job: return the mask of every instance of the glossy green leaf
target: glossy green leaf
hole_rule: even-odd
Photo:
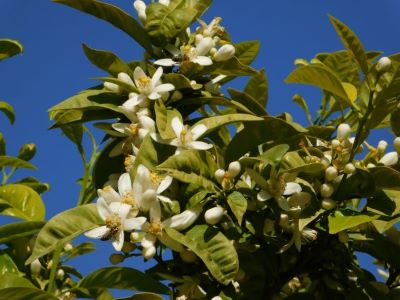
[[[249,95],[255,100],[263,107],[265,108],[267,106],[268,94],[268,83],[265,70],[261,70],[255,75],[250,79],[245,88],[245,93]]]
[[[199,74],[205,75],[210,72],[215,75],[238,76],[249,76],[257,74],[257,71],[251,67],[241,62],[237,57],[234,57],[229,60],[222,62],[214,62],[213,65],[212,65],[208,67],[204,67],[203,71]]]
[[[89,289],[104,288],[109,288],[129,290],[134,290],[164,294],[168,294],[170,289],[149,276],[135,269],[123,267],[109,267],[97,270],[87,276],[79,282],[79,287]]]
[[[1,252],[0,253],[0,277],[9,274],[19,275],[19,271],[18,268],[14,262],[8,254]]]
[[[15,182],[17,184],[21,184],[29,187],[36,191],[36,192],[40,194],[46,191],[50,190],[50,185],[47,183],[43,183],[41,182],[36,178],[32,176],[29,176]]]
[[[392,112],[390,118],[390,125],[393,132],[396,136],[400,136],[400,108],[398,108],[396,107]]]
[[[13,107],[8,103],[4,101],[0,101],[0,111],[2,111],[6,116],[9,120],[11,124],[13,124],[15,120],[15,113]]]
[[[169,109],[166,108],[162,100],[157,100],[154,107],[156,115],[156,123],[158,131],[161,137],[166,140],[169,139],[175,138],[176,136],[171,126],[172,119],[175,117],[179,117],[181,120],[181,117],[178,111]]]
[[[1,295],[1,290],[7,288],[20,287],[35,288],[35,287],[29,280],[14,274],[6,273],[8,274],[0,275],[0,293]]]
[[[263,106],[259,103],[251,96],[250,95],[240,91],[230,88],[228,88],[228,91],[232,98],[234,100],[240,103],[246,107],[250,110],[255,114],[259,116],[263,116],[267,115],[267,114]]]
[[[28,221],[24,222],[21,222],[3,225],[4,226],[0,226],[0,244],[6,243],[10,241],[24,237],[31,236],[38,232],[44,226],[45,222],[43,221]]]
[[[11,300],[9,299],[16,300],[58,300],[58,298],[48,293],[36,288],[24,287],[11,287],[4,289],[0,290],[0,300]]]
[[[228,194],[227,201],[229,206],[232,212],[236,218],[240,226],[242,223],[243,216],[245,213],[247,209],[247,202],[246,198],[239,192],[235,191],[234,192],[229,195]]]
[[[83,49],[87,57],[94,65],[110,74],[115,78],[121,72],[127,73],[130,76],[132,72],[128,65],[112,52],[108,51],[94,49],[89,47],[85,44],[83,44]]]
[[[137,294],[136,294],[131,297],[125,298],[120,298],[116,300],[163,300],[164,298],[156,294],[150,293],[139,293]]]
[[[55,2],[63,4],[96,17],[110,23],[117,28],[125,32],[134,39],[146,50],[152,54],[152,46],[150,42],[149,38],[147,34],[143,28],[137,21],[124,11],[113,5],[99,1],[93,0],[52,0]]]
[[[163,83],[169,83],[173,84],[176,90],[185,89],[192,89],[192,86],[189,79],[185,76],[183,74],[175,73],[167,73],[169,74],[164,74],[163,79]]]
[[[355,34],[350,28],[340,21],[332,16],[329,17],[334,27],[346,49],[350,52],[359,65],[364,74],[368,74],[369,70],[368,61],[363,45]]]
[[[298,152],[287,152],[281,160],[280,164],[281,168],[280,170],[283,172],[296,172],[313,173],[317,173],[324,170],[325,168],[323,164],[321,163],[308,163],[300,156]]]
[[[40,221],[44,220],[45,216],[45,207],[43,202],[38,193],[32,189],[24,185],[18,184],[9,184],[11,185],[0,186],[0,202],[6,206],[0,209],[0,214],[11,216],[31,221]]]
[[[348,95],[339,78],[331,71],[327,68],[322,65],[316,64],[312,65],[302,66],[296,69],[286,78],[285,83],[299,83],[312,85],[320,88],[323,90],[330,92],[336,96],[341,100],[344,100],[347,105],[352,104],[350,95]]]
[[[392,168],[384,166],[380,166],[373,168],[369,169],[369,170],[373,177],[377,188],[384,189],[396,190],[399,191],[400,189],[400,172]]]
[[[146,9],[147,19],[145,24],[145,28],[153,43],[158,46],[163,46],[188,27],[196,17],[198,13],[196,9],[184,6],[184,1],[176,1],[168,6],[158,3],[152,3],[148,5]]]
[[[198,225],[183,234],[171,228],[166,229],[167,234],[172,238],[179,242],[194,252],[204,263],[210,272],[215,278],[216,280],[225,285],[228,285],[233,280],[234,280],[239,268],[239,263],[238,256],[234,247],[230,241],[219,231],[206,225]]]
[[[303,110],[306,114],[308,122],[311,124],[313,123],[311,114],[309,110],[308,106],[305,100],[301,95],[297,94],[295,94],[292,99],[294,103],[298,104]]]
[[[2,155],[4,156],[0,156],[0,167],[4,167],[21,168],[31,169],[35,170],[37,168],[34,166],[27,161],[14,157],[8,156]]]
[[[0,39],[0,61],[7,58],[11,57],[20,53],[23,51],[23,47],[21,43],[20,44],[17,40],[7,39]]]
[[[239,60],[242,64],[249,65],[254,61],[258,54],[260,49],[260,45],[259,41],[245,41],[247,42],[243,42],[235,44],[235,46],[236,50],[235,55]]]
[[[337,210],[333,215],[329,215],[328,219],[329,225],[329,234],[335,234],[340,232],[357,226],[365,223],[370,222],[379,218],[379,215],[360,213],[350,210]]]
[[[104,223],[97,213],[97,209],[95,204],[88,204],[71,209],[63,212],[50,219],[38,234],[32,254],[26,262],[28,264],[41,257],[51,252],[55,249],[64,245],[81,234],[87,231],[100,226]]]
[[[290,147],[286,144],[281,144],[283,145],[278,145],[271,148],[266,151],[259,156],[256,158],[258,158],[263,161],[274,166],[275,166],[280,163],[280,162],[284,156],[288,151]]]

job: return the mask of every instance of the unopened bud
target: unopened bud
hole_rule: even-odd
[[[331,210],[337,207],[335,206],[337,205],[335,201],[329,198],[327,199],[323,199],[321,205],[323,209],[327,210]]]
[[[139,242],[141,238],[141,235],[137,232],[132,232],[130,235],[130,241],[133,243]]]
[[[170,2],[170,0],[159,0],[159,3],[166,6],[169,6]]]
[[[334,149],[338,148],[341,144],[339,140],[337,139],[333,139],[331,142],[332,149]]]
[[[222,207],[218,206],[216,206],[206,211],[204,216],[205,220],[208,224],[213,225],[217,224],[222,218],[224,214],[224,210]]]
[[[339,125],[337,131],[337,138],[339,141],[343,141],[347,139],[351,136],[351,128],[348,124],[344,123],[343,123]]]
[[[338,176],[338,172],[336,168],[332,166],[328,167],[325,171],[325,179],[328,181],[332,181]]]
[[[286,214],[281,214],[280,216],[279,225],[284,228],[288,228],[289,226],[289,216]]]
[[[142,254],[145,259],[148,260],[154,257],[156,253],[156,247],[152,246],[148,248],[143,248]]]
[[[34,275],[36,275],[40,274],[41,268],[42,266],[39,260],[40,259],[37,259],[33,261],[30,266],[31,273]]]
[[[72,244],[68,243],[64,246],[64,251],[67,252],[72,250],[73,248]]]
[[[219,62],[224,61],[226,61],[232,58],[235,54],[235,47],[232,45],[228,44],[223,46],[222,46],[213,57],[215,61]]]
[[[217,169],[219,170],[215,171],[214,175],[215,177],[219,184],[220,183],[221,183],[224,178],[225,174],[225,171],[222,169]]]
[[[390,70],[391,66],[391,62],[390,58],[386,57],[383,57],[379,59],[377,64],[376,66],[376,70],[380,73],[384,73]]]
[[[238,161],[234,161],[230,163],[228,167],[228,171],[232,177],[236,177],[238,174],[239,176],[239,174],[241,170],[241,166],[239,162]]]
[[[193,251],[187,250],[183,250],[185,251],[179,252],[181,258],[183,262],[188,263],[193,263],[197,261],[197,257],[195,253]]]
[[[379,160],[379,164],[380,163],[386,166],[390,166],[394,165],[398,163],[398,158],[399,154],[396,152],[390,152],[386,154]]]
[[[111,256],[110,254],[109,260],[112,265],[116,265],[124,261],[125,257],[124,255],[120,254],[112,254]]]
[[[396,137],[393,142],[394,148],[397,153],[400,153],[400,137]]]
[[[56,275],[56,279],[61,280],[63,280],[65,275],[65,273],[63,269],[58,269]]]
[[[32,143],[28,144],[25,144],[21,147],[19,151],[18,158],[19,158],[25,161],[29,161],[33,158],[36,153],[36,145]]]
[[[106,89],[110,91],[115,93],[119,93],[120,91],[120,90],[119,86],[113,83],[109,82],[104,82],[103,84]]]
[[[377,148],[378,152],[381,154],[383,154],[386,150],[388,146],[388,143],[386,141],[382,140],[380,141],[379,142]]]
[[[345,165],[344,169],[344,173],[348,174],[352,174],[356,172],[356,168],[353,163],[349,163]]]

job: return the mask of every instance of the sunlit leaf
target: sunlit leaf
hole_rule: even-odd
[[[21,168],[32,169],[36,169],[36,167],[24,160],[15,157],[7,156],[3,156],[0,156],[0,167],[4,167]]]
[[[311,125],[312,123],[312,117],[307,104],[305,100],[301,95],[297,94],[295,94],[292,99],[293,101],[294,102],[300,106],[306,114],[308,120]]]
[[[0,244],[6,243],[13,240],[23,237],[30,236],[38,232],[44,226],[45,222],[43,221],[28,221],[24,222],[21,222],[3,225],[4,226],[0,226]]]
[[[34,286],[29,280],[19,276],[15,274],[7,273],[8,274],[0,275],[0,294],[2,293],[1,290],[7,288],[18,287],[22,287],[35,288]]]
[[[329,223],[329,234],[335,234],[347,229],[349,229],[365,223],[370,222],[379,218],[379,215],[360,213],[350,210],[337,210],[333,215],[329,215],[328,219]]]
[[[247,201],[245,197],[239,192],[236,191],[227,196],[227,200],[228,204],[231,209],[232,212],[236,218],[239,224],[240,225],[241,225],[243,217],[247,209]]]
[[[0,277],[9,274],[19,275],[19,271],[18,268],[14,262],[8,254],[1,252],[0,253]]]
[[[260,49],[260,45],[259,41],[245,41],[247,42],[243,42],[235,44],[235,48],[236,50],[235,55],[239,60],[242,63],[246,65],[250,65],[258,55]]]
[[[11,300],[9,299],[18,300],[28,300],[26,299],[33,300],[58,300],[58,298],[48,293],[36,288],[24,287],[12,287],[0,290],[0,300]]]

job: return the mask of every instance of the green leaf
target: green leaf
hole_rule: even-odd
[[[15,113],[13,107],[8,103],[4,101],[0,101],[0,111],[2,111],[6,116],[9,120],[11,124],[13,124],[15,120]]]
[[[38,232],[44,226],[45,222],[41,221],[28,221],[24,222],[21,222],[0,226],[0,244],[7,243],[13,240],[18,239],[22,237],[26,237],[31,236]]]
[[[197,225],[184,234],[170,228],[166,229],[167,234],[172,238],[185,246],[194,252],[204,263],[216,280],[225,285],[230,284],[232,280],[234,280],[239,268],[239,263],[238,256],[234,247],[230,241],[219,231],[206,225]]]
[[[135,269],[123,267],[108,267],[94,271],[79,282],[79,287],[89,289],[104,288],[108,288],[130,290],[134,290],[158,293],[163,294],[169,294],[169,289],[165,286],[149,276]]]
[[[267,106],[268,94],[268,83],[265,70],[264,69],[260,71],[250,79],[245,88],[245,93],[252,97],[255,100],[263,107],[265,108]]]
[[[169,109],[166,108],[162,100],[160,99],[161,100],[157,100],[154,107],[156,115],[156,122],[158,131],[161,137],[166,140],[169,139],[176,137],[176,136],[171,126],[171,122],[173,118],[177,116],[181,119],[181,117],[178,111]]]
[[[4,167],[21,168],[31,169],[35,170],[37,168],[34,166],[27,161],[14,157],[8,156],[2,155],[4,156],[0,156],[0,167]]]
[[[373,168],[369,169],[369,170],[373,177],[377,188],[382,189],[396,190],[399,191],[400,189],[400,172],[392,168],[384,166],[380,166]]]
[[[89,204],[81,206],[63,212],[50,219],[38,234],[32,254],[25,263],[29,264],[36,259],[41,257],[64,245],[81,234],[87,231],[98,227],[104,223],[97,213],[97,209],[95,204]]]
[[[23,46],[17,40],[7,39],[0,39],[0,61],[7,58],[11,57],[20,53],[23,51]]]
[[[0,290],[0,300],[28,300],[26,299],[33,300],[58,300],[58,298],[48,293],[36,288],[24,287],[11,287],[4,289]]]
[[[53,0],[54,2],[63,4],[96,17],[105,21],[111,24],[117,28],[125,32],[134,39],[146,50],[150,53],[152,53],[152,47],[151,43],[147,34],[141,25],[133,18],[125,12],[117,7],[110,4],[99,1],[93,0]]]
[[[164,298],[156,294],[150,293],[139,293],[132,296],[133,297],[125,298],[120,298],[116,300],[163,300]]]
[[[352,105],[351,96],[347,94],[346,90],[338,77],[331,71],[327,68],[319,64],[310,65],[302,66],[294,70],[285,80],[286,83],[299,83],[312,85],[320,88],[323,90],[330,92],[336,96],[341,100],[345,101],[345,104]]]
[[[195,124],[191,127],[194,127],[201,124],[205,125],[207,127],[207,131],[202,135],[205,136],[223,126],[228,125],[232,123],[245,122],[249,122],[262,121],[263,119],[259,117],[253,115],[247,114],[227,114],[229,115],[215,116],[203,119]]]
[[[261,159],[263,161],[274,166],[278,165],[281,161],[284,156],[288,151],[290,147],[286,144],[282,144],[273,147],[269,149],[259,156],[257,158]]]
[[[214,62],[212,66],[204,67],[202,71],[197,74],[201,75],[205,75],[211,73],[215,75],[238,76],[249,76],[257,74],[257,71],[251,67],[247,65],[242,63],[237,57],[234,57],[229,60],[222,62]]]
[[[93,252],[96,250],[95,245],[94,243],[90,242],[86,242],[84,243],[83,243],[73,247],[72,250],[68,251],[65,255],[64,261],[67,261],[72,259],[78,256]]]
[[[85,44],[82,45],[87,57],[94,65],[103,70],[115,77],[121,72],[127,73],[130,76],[132,72],[128,65],[117,56],[113,53],[109,51],[97,50],[89,47]]]
[[[240,226],[242,223],[243,216],[245,213],[247,209],[247,202],[246,198],[239,192],[235,191],[234,192],[229,195],[228,194],[227,200],[228,204],[231,209],[232,212],[235,216]]]
[[[250,110],[255,114],[259,116],[263,116],[267,115],[267,114],[263,106],[262,106],[251,96],[250,95],[240,91],[230,88],[228,88],[228,91],[232,98],[246,107]]]
[[[1,276],[0,277],[0,294],[2,289],[16,287],[20,287],[35,288],[35,286],[28,280],[15,274],[11,274],[9,273]]]
[[[374,194],[376,189],[376,185],[373,176],[368,171],[361,169],[357,169],[355,173],[350,176],[345,178],[341,183],[335,192],[332,196],[332,198],[340,201],[355,198],[371,197]]]
[[[192,86],[189,79],[185,76],[183,74],[175,73],[167,73],[169,74],[164,74],[163,79],[163,83],[170,83],[174,86],[176,90],[185,89],[192,89]]]
[[[235,55],[239,60],[242,64],[249,65],[254,61],[258,54],[260,49],[260,45],[259,41],[255,40],[256,41],[248,41],[235,44],[235,48],[236,50]]]
[[[301,133],[290,124],[283,120],[271,117],[265,117],[264,121],[247,123],[244,129],[234,136],[227,148],[226,152],[226,161],[230,162],[238,159],[248,152],[257,149],[259,145],[268,142],[276,142],[274,143],[284,142],[289,138]]]
[[[184,7],[184,1],[175,1],[168,6],[158,3],[152,3],[148,5],[146,9],[147,19],[145,24],[145,28],[153,43],[158,46],[164,46],[181,32],[185,30],[192,22],[196,17],[198,13],[196,9],[189,7]]]
[[[19,184],[9,184],[11,185],[0,186],[0,202],[6,206],[6,207],[0,209],[0,214],[11,216],[31,221],[40,221],[44,220],[45,216],[45,207],[40,196],[37,192],[30,188],[26,186]]]
[[[0,252],[0,277],[9,274],[19,275],[19,271],[18,268],[10,256],[5,253]]]
[[[360,213],[348,209],[338,210],[333,214],[329,215],[328,219],[329,225],[329,234],[336,234],[340,232],[365,223],[370,222],[379,218],[379,215]]]
[[[281,159],[280,166],[281,166],[280,171],[283,172],[296,172],[313,173],[317,173],[325,169],[324,165],[321,163],[308,163],[300,156],[298,152],[294,151],[293,152],[289,152]]]
[[[306,114],[308,120],[310,124],[313,124],[312,117],[307,104],[305,100],[301,95],[297,94],[295,94],[292,99],[293,101],[294,102],[300,106]]]
[[[36,192],[40,194],[51,189],[49,184],[40,182],[38,179],[32,176],[29,176],[15,182],[15,184],[21,184],[29,187],[36,191]]]
[[[355,34],[350,28],[340,21],[332,16],[329,17],[336,31],[345,47],[352,55],[357,62],[364,74],[367,75],[369,70],[368,61],[363,45]]]

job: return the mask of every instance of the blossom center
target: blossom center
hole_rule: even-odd
[[[160,220],[152,220],[149,226],[148,231],[150,233],[154,235],[158,235],[161,234],[163,228]]]
[[[189,135],[190,135],[187,125],[185,125],[180,134],[180,141],[181,145],[186,145],[186,144],[188,141],[190,137]]]
[[[129,131],[132,136],[134,136],[138,135],[139,129],[139,125],[137,124],[130,124],[129,127]]]
[[[282,196],[286,187],[286,182],[282,176],[280,176],[278,177],[269,179],[268,182],[268,191],[273,197],[277,198]]]
[[[157,185],[158,184],[161,182],[161,178],[157,173],[153,172],[151,172],[150,175],[150,179],[152,183]]]
[[[119,233],[122,228],[122,222],[120,216],[119,216],[116,214],[112,214],[108,216],[107,216],[105,220],[105,224],[108,229],[109,229],[109,233],[101,239],[106,240],[107,240],[113,237]]]
[[[133,207],[131,208],[137,208],[137,202],[134,198],[132,192],[126,192],[122,197],[121,202],[129,205]]]

